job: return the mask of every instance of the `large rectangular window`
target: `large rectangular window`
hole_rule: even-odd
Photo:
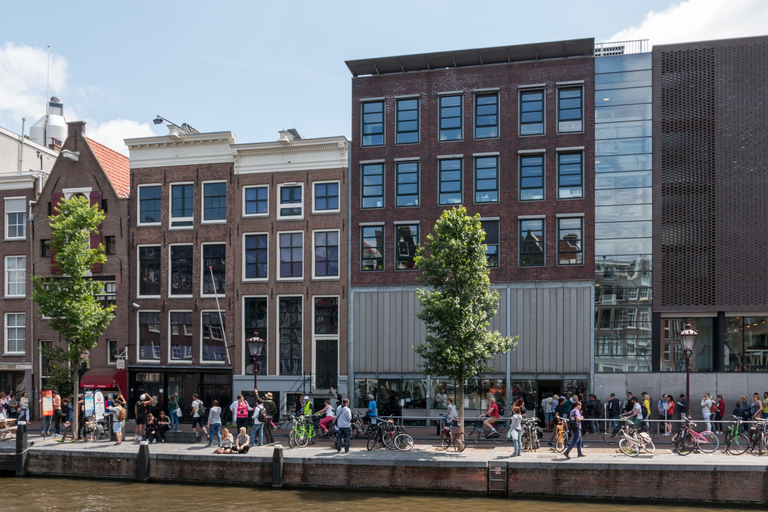
[[[244,215],[264,215],[268,214],[268,186],[256,186],[252,187],[244,187]]]
[[[102,293],[95,295],[96,300],[100,303],[101,307],[106,308],[112,306],[116,306],[116,281],[107,281],[103,283],[103,289]],[[113,313],[114,314],[118,313],[116,309]]]
[[[319,212],[339,212],[339,182],[320,182],[318,183],[314,183],[314,211]]]
[[[338,297],[315,297],[315,328],[314,333],[318,335],[335,334],[339,334],[339,316],[338,309],[339,301]]]
[[[439,177],[439,205],[462,204],[462,159],[438,159]]]
[[[339,297],[314,297],[314,323],[313,340],[315,348],[314,360],[315,368],[316,387],[324,389],[333,386],[337,386],[338,378],[338,325],[339,314],[338,309]]]
[[[303,334],[302,297],[281,297],[279,300],[279,347],[280,373],[287,375],[298,375],[302,374],[303,347],[302,338]]]
[[[522,136],[543,134],[545,130],[544,119],[544,90],[520,91],[520,121],[519,134]]]
[[[558,221],[558,261],[560,265],[579,265],[583,264],[583,218],[560,218]]]
[[[279,200],[278,209],[278,218],[299,218],[303,216],[303,185],[299,184],[294,184],[290,185],[278,185]]]
[[[188,227],[193,227],[193,210],[194,212],[193,196],[194,184],[171,184],[172,205],[171,216],[171,228]]]
[[[201,330],[202,340],[202,361],[222,362],[226,362],[226,350],[224,336],[226,317],[225,311],[204,311],[202,314]]]
[[[25,354],[25,335],[26,337],[25,320],[26,316],[25,313],[5,313],[5,354]]]
[[[361,233],[361,271],[370,271],[383,270],[384,254],[384,246],[383,242],[384,236],[384,226],[374,226],[370,227],[363,227]]]
[[[191,361],[193,350],[193,313],[190,311],[173,311],[169,313],[170,331],[170,359],[178,361]]]
[[[244,251],[245,279],[266,279],[268,276],[268,234],[265,233],[261,234],[248,234],[244,235]]]
[[[481,225],[486,234],[485,237],[486,251],[487,265],[490,267],[499,267],[499,220],[482,220]]]
[[[583,131],[583,89],[580,87],[563,87],[557,89],[558,103],[557,115],[558,117],[558,132],[579,132]]]
[[[490,94],[478,94],[475,98],[475,138],[495,138],[499,136],[498,96],[497,92]]]
[[[159,246],[139,246],[139,296],[161,296],[161,247]]]
[[[384,197],[384,163],[376,163],[374,164],[367,164],[361,165],[362,183],[362,195],[361,208],[382,208]]]
[[[376,101],[374,102],[367,102],[362,104],[362,146],[375,146],[384,144],[384,101]]]
[[[204,183],[203,188],[203,208],[204,212],[203,221],[225,221],[227,217],[226,210],[226,196],[227,182],[213,182],[211,183]]]
[[[544,154],[538,154],[536,155],[521,155],[520,160],[520,201],[543,200],[545,196],[544,163]]]
[[[203,244],[202,249],[202,269],[203,273],[202,286],[202,295],[225,295],[226,273],[226,244]]]
[[[488,157],[475,157],[475,203],[499,202],[499,187],[498,156],[490,156]]]
[[[159,224],[161,221],[161,185],[139,185],[139,224]]]
[[[584,197],[583,184],[583,152],[558,152],[557,156],[558,168],[558,199],[580,198]]]
[[[161,316],[161,312],[153,312],[139,311],[138,318],[139,327],[138,331],[139,341],[139,360],[159,360],[161,355],[160,322]]]
[[[6,270],[5,279],[6,282],[5,297],[26,297],[26,256],[7,256],[5,259],[5,266]]]
[[[419,142],[419,98],[411,98],[409,99],[400,99],[396,101],[396,144],[410,144]]]
[[[262,352],[257,361],[258,372],[260,375],[267,374],[268,368],[267,364],[268,360],[268,353],[269,341],[267,298],[265,297],[244,297],[243,302],[243,337],[244,343],[258,333],[258,337],[266,341]],[[246,367],[245,374],[250,375],[254,374],[252,359],[248,356],[245,361]],[[247,344],[244,347],[244,353],[248,354]]]
[[[439,97],[439,141],[445,141],[462,140],[462,97],[457,95],[455,96],[443,96]]]
[[[279,240],[280,264],[280,278],[303,278],[303,232],[295,232],[293,233],[279,233]]]
[[[314,277],[339,277],[339,231],[334,230],[332,231],[318,231],[314,232]]]
[[[396,250],[396,270],[416,270],[414,259],[419,242],[419,225],[397,225],[396,228],[397,245]]]
[[[544,219],[533,219],[529,220],[520,220],[520,243],[519,248],[520,256],[520,266],[526,267],[531,266],[542,266],[546,263],[544,258],[545,250],[545,224]]]
[[[6,224],[5,239],[24,239],[25,237],[26,198],[5,198],[5,214]]]
[[[193,296],[193,252],[194,250],[193,245],[172,245],[170,248],[170,296]]]
[[[398,162],[396,165],[396,207],[419,206],[419,162]]]

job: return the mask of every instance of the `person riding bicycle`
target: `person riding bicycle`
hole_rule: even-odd
[[[495,402],[495,398],[488,396],[488,407],[486,411],[479,416],[487,418],[483,422],[484,427],[487,427],[486,433],[486,437],[498,436],[499,435],[493,425],[499,418],[499,410],[498,406]]]
[[[322,429],[322,433],[325,435],[328,430],[328,426],[334,421],[335,417],[334,411],[331,406],[330,399],[326,399],[324,407],[316,413],[316,415],[322,417],[319,423],[320,428]]]
[[[623,417],[625,417],[635,425],[639,427],[642,423],[643,418],[642,407],[635,396],[630,398],[630,402],[632,406],[631,410],[622,414]]]

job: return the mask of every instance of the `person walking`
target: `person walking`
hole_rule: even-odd
[[[709,393],[705,393],[701,401],[701,410],[706,427],[706,431],[712,431],[711,422],[712,412],[713,406],[713,402]]]
[[[585,457],[582,451],[583,443],[582,439],[581,424],[583,417],[581,413],[581,403],[577,402],[569,413],[568,421],[569,429],[572,435],[572,440],[569,446],[564,453],[566,459],[570,459],[569,453],[575,446],[577,449],[578,457]]]
[[[209,431],[207,447],[211,447],[214,434],[217,438],[218,445],[220,448],[222,439],[221,434],[222,421],[221,418],[221,409],[217,400],[214,400],[208,414],[208,431]]]
[[[338,431],[337,436],[336,448],[338,453],[341,451],[342,443],[344,444],[345,453],[349,452],[351,428],[351,419],[352,417],[351,412],[348,406],[350,400],[346,398],[342,401],[342,405],[336,413]]]
[[[176,394],[172,395],[169,407],[170,425],[170,431],[179,431],[179,419],[177,409],[179,409],[179,404],[178,397]]]
[[[511,420],[509,430],[509,434],[514,444],[514,450],[511,456],[521,456],[522,454],[521,442],[522,428],[522,417],[520,408],[517,406],[513,406]]]
[[[266,419],[264,429],[264,433],[266,440],[266,444],[272,444],[275,442],[273,432],[275,427],[274,422],[278,416],[278,410],[273,398],[272,392],[267,392],[262,401],[267,416]]]
[[[19,401],[20,412],[19,413],[18,421],[23,421],[30,422],[29,407],[29,402],[28,393],[24,392],[21,397]]]
[[[66,440],[68,434],[72,436],[70,443],[76,443],[75,433],[74,433],[72,428],[72,424],[74,417],[74,412],[72,407],[69,402],[69,399],[65,398],[62,401],[62,406],[64,418],[64,430],[62,436],[62,438],[57,441],[60,443],[64,443]]]
[[[263,431],[264,421],[266,418],[266,413],[261,399],[257,397],[255,401],[256,406],[252,409],[253,411],[252,417],[253,421],[253,426],[251,434],[251,445],[258,446],[263,446]]]
[[[609,418],[613,420],[612,423],[612,436],[615,435],[618,430],[618,421],[615,421],[621,416],[621,402],[619,398],[614,394],[616,393],[611,393],[609,397],[607,410]]]
[[[192,411],[192,420],[193,430],[196,434],[198,425],[200,426],[202,431],[207,435],[209,442],[210,440],[210,435],[208,432],[204,423],[204,416],[205,415],[201,414],[203,404],[199,399],[199,394],[193,394]]]
[[[61,397],[58,392],[54,391],[53,396],[53,407],[54,433],[54,437],[58,437],[60,434],[61,423],[63,415],[62,406],[62,401]]]

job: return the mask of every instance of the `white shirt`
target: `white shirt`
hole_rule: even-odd
[[[199,412],[199,407],[202,402],[199,400],[194,400],[192,403],[192,407],[194,411],[193,417],[195,418],[199,418],[200,416],[198,410]]]
[[[642,408],[643,407],[639,404],[641,403],[636,403],[633,408],[633,412],[637,412],[636,416],[634,416],[638,419],[643,419]]]
[[[252,417],[255,425],[261,424],[264,423],[260,421],[259,418],[260,411],[264,410],[264,408],[263,404],[259,404],[253,409],[253,413]]]

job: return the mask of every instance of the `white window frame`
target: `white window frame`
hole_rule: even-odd
[[[5,209],[5,231],[4,235],[6,240],[25,240],[27,231],[26,228],[26,205],[27,197],[6,197],[4,205]],[[19,213],[23,214],[23,219],[21,223],[21,228],[23,232],[22,236],[11,237],[8,232],[10,224],[8,220],[8,214],[17,214]],[[21,210],[9,210],[9,201],[16,201],[18,200],[22,201],[22,206]],[[17,226],[19,224],[13,224]]]
[[[252,185],[243,186],[242,195],[242,218],[261,217],[268,217],[270,207],[269,202],[269,185],[265,184],[256,184]],[[260,213],[250,214],[246,213],[246,190],[251,189],[255,189],[258,188],[267,188],[267,213]]]
[[[168,363],[171,364],[192,365],[194,358],[194,353],[193,349],[194,345],[194,311],[188,310],[173,309],[168,311],[167,321],[168,323]],[[171,317],[172,313],[191,313],[193,318],[192,331],[192,358],[187,360],[185,359],[173,359],[172,354],[172,336]]]
[[[159,244],[141,244],[136,246],[136,256],[137,260],[136,275],[137,279],[136,284],[136,295],[137,299],[148,298],[160,298],[163,296],[161,294],[155,295],[141,295],[140,288],[141,290],[141,284],[140,261],[141,263],[140,255],[142,247],[163,247]],[[161,284],[161,290],[162,288],[162,282]],[[162,265],[162,258],[161,263]]]
[[[169,230],[191,230],[195,228],[194,223],[194,182],[189,181],[187,182],[174,182],[169,184],[169,207],[168,211],[169,215]],[[193,189],[192,203],[192,217],[184,217],[174,218],[173,213],[173,186],[192,185]],[[179,222],[191,222],[191,225],[187,226],[174,226],[174,221]]]
[[[262,299],[266,300],[267,306],[267,317],[269,314],[269,302],[270,300],[268,295],[243,295],[241,298],[241,323],[240,332],[245,334],[245,303],[246,299]],[[241,362],[241,375],[246,375],[246,368],[251,359],[248,351],[247,342],[247,337],[243,334],[242,345],[242,352],[244,355]],[[267,345],[267,362],[268,365],[269,353],[269,348]],[[269,340],[269,332],[266,333],[260,333],[260,335],[265,334],[267,335],[267,340]],[[267,328],[269,331],[269,323],[267,318]],[[259,375],[267,375],[266,371],[265,373]],[[278,319],[279,317],[279,310],[278,312]]]
[[[26,313],[20,312],[8,312],[4,314],[4,355],[25,355],[26,339]],[[22,351],[9,351],[9,332],[8,319],[10,315],[24,315],[24,336],[22,339]],[[13,327],[18,329],[18,325]]]
[[[227,218],[222,219],[210,220],[205,220],[205,202],[206,198],[205,193],[205,185],[208,184],[225,183],[225,197],[227,197],[229,190],[226,186],[228,182],[225,180],[210,180],[208,181],[203,181],[201,184],[201,201],[200,205],[201,207],[200,216],[201,220],[200,224],[223,224],[227,223]],[[227,217],[229,214],[229,205],[227,205]]]
[[[305,249],[304,231],[294,230],[289,231],[280,231],[276,233],[276,281],[303,281],[305,274],[305,262],[306,258]],[[298,233],[302,235],[302,271],[300,277],[281,277],[281,269],[280,252],[281,248],[280,241],[280,235],[285,234],[295,234]]]
[[[140,313],[158,313],[161,315],[160,322],[158,325],[162,326],[162,311],[158,310],[140,310],[136,312],[136,361],[138,362],[154,364],[161,364],[162,353],[160,353],[160,358],[156,359],[141,359],[141,350],[140,337],[141,333],[140,328]],[[154,352],[154,346],[153,349]]]
[[[168,298],[178,299],[193,298],[194,296],[194,292],[191,294],[181,295],[177,295],[172,293],[172,262],[171,253],[172,247],[177,246],[191,246],[193,253],[193,263],[194,261],[194,243],[174,243],[168,245],[168,285],[167,292]],[[194,263],[193,265],[192,274],[192,279],[194,283]],[[202,252],[201,255],[202,258]],[[194,285],[193,288],[194,291]]]
[[[199,338],[200,364],[207,365],[223,365],[227,364],[226,353],[228,349],[225,341],[225,354],[224,359],[220,361],[214,360],[207,360],[203,359],[204,349],[204,342],[203,315],[206,313],[215,313],[218,317],[219,309],[202,309],[200,312],[200,334]],[[226,318],[223,329],[226,330]],[[222,313],[226,313],[225,309]],[[221,316],[226,316],[226,314]]]
[[[270,262],[269,257],[270,241],[268,232],[244,232],[242,235],[242,253],[241,282],[267,282],[269,279],[269,274]],[[250,236],[257,235],[263,235],[267,236],[267,277],[261,278],[246,278],[246,246],[245,242],[246,236]]]
[[[105,297],[113,296],[115,301],[115,306],[117,301],[116,280],[112,280],[108,281],[98,281],[104,285],[104,292],[99,294],[95,295],[96,300],[102,297],[107,298]],[[110,293],[106,291],[106,284],[111,284],[115,286],[115,293]],[[114,318],[117,311],[115,308],[115,314],[112,315],[112,318]]]
[[[306,196],[303,182],[291,182],[289,183],[281,183],[277,185],[277,207],[276,216],[277,220],[303,220],[305,209],[304,204]],[[283,187],[294,187],[298,186],[301,187],[301,203],[299,203],[301,210],[301,214],[293,216],[285,216],[281,215],[282,208],[294,208],[298,206],[291,206],[296,204],[292,203],[284,205],[281,201],[281,192]]]
[[[637,323],[638,307],[628,307],[627,310],[627,329],[637,329]]]
[[[4,275],[5,279],[5,284],[4,297],[9,298],[26,298],[26,255],[10,255],[5,257],[4,263],[5,267],[5,271]],[[23,259],[23,274],[20,282],[24,289],[23,294],[11,294],[10,289],[11,281],[9,273],[12,272],[18,273],[20,269],[9,270],[8,263],[10,258],[16,258],[18,263],[19,258]],[[12,282],[18,286],[19,282],[18,280]]]
[[[229,252],[228,244],[224,240],[219,242],[205,242],[201,243],[200,256],[200,266],[201,270],[200,279],[200,297],[207,297],[214,298],[218,296],[219,298],[226,297],[224,289],[224,293],[210,294],[204,294],[204,275],[209,270],[205,267],[204,246],[209,245],[224,245],[227,252],[225,254],[225,259],[226,261],[226,256]],[[226,280],[226,273],[225,275],[225,282]]]
[[[332,294],[319,294],[311,296],[312,305],[311,330],[312,337],[311,348],[312,380],[312,386],[316,388],[316,379],[317,373],[316,362],[316,344],[317,340],[336,340],[338,345],[341,343],[340,337],[341,331],[341,315],[339,315],[339,334],[316,334],[315,324],[316,318],[315,309],[316,311],[316,298],[336,298],[340,311],[341,307],[341,296]],[[340,362],[340,346],[337,347],[337,378]]]
[[[340,213],[341,205],[341,191],[342,191],[339,180],[329,180],[325,181],[315,181],[311,182],[312,187],[312,214],[335,214]],[[316,209],[316,205],[315,186],[325,184],[333,184],[337,184],[338,198],[338,208],[334,209],[318,210]]]
[[[161,226],[162,222],[162,183],[147,183],[145,184],[138,185],[137,189],[137,203],[138,203],[136,215],[137,215],[137,226],[152,227],[157,226]],[[160,209],[161,220],[156,222],[142,222],[141,215],[141,189],[146,187],[160,187],[161,191],[161,211]]]
[[[311,232],[312,238],[311,242],[312,244],[312,280],[335,281],[340,280],[342,259],[341,258],[341,238],[339,229],[316,229]],[[335,276],[316,276],[315,239],[315,233],[319,232],[336,232],[337,236],[339,252],[339,258],[338,265],[339,275]]]

